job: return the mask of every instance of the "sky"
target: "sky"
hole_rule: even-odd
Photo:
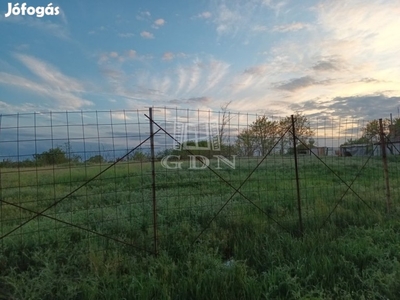
[[[76,111],[142,109],[150,106],[217,110],[230,101],[229,110],[283,116],[299,111],[307,115],[324,116],[373,118],[388,117],[391,112],[397,117],[400,100],[400,0],[304,0],[228,0],[192,1],[188,0],[162,1],[92,1],[60,0],[51,3],[53,8],[58,7],[58,15],[7,15],[9,6],[17,3],[0,1],[0,113],[10,113],[44,111]],[[48,7],[50,1],[25,1],[27,7]]]

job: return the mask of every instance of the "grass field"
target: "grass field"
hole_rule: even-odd
[[[389,161],[390,190],[392,203],[390,213],[386,212],[386,192],[381,159],[326,157],[321,161],[309,156],[299,157],[299,184],[303,235],[300,231],[294,160],[290,157],[270,156],[255,169],[258,159],[235,159],[235,170],[221,164],[221,169],[216,169],[216,160],[210,160],[215,173],[208,170],[190,170],[188,162],[182,162],[181,169],[169,170],[156,163],[156,225],[154,227],[151,167],[149,162],[119,163],[88,183],[83,184],[110,165],[81,165],[15,169],[1,169],[0,235],[5,237],[0,240],[0,299],[400,299],[400,223],[399,219],[400,177],[399,159],[395,156]],[[157,239],[157,256],[153,254],[155,227]],[[31,218],[30,222],[9,234],[8,233]],[[45,211],[43,216],[34,217],[34,212]],[[243,184],[252,171],[252,176]],[[234,191],[240,187],[240,193]]]

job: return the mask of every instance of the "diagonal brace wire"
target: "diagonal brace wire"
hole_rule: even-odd
[[[261,160],[245,179],[238,188],[235,187],[214,170],[211,167],[207,166],[208,169],[218,177],[225,183],[235,191],[217,212],[201,232],[195,239],[193,243],[199,238],[210,225],[212,222],[230,201],[238,192],[241,196],[263,213],[270,219],[283,229],[289,232],[289,230],[282,225],[276,220],[272,217],[260,207],[243,194],[240,190],[242,187],[257,169],[262,163],[265,159],[279,143],[286,134],[289,131],[290,127],[288,127],[268,152]],[[145,114],[146,117],[152,122],[162,131],[180,145],[181,143],[175,139],[172,135],[159,125],[153,120],[152,120]],[[193,154],[189,149],[185,149],[188,153]],[[202,161],[196,157],[200,162]]]
[[[64,224],[96,235],[102,237],[106,238],[125,245],[130,246],[139,250],[145,251],[151,254],[154,253],[148,250],[129,243],[119,239],[98,232],[78,225],[47,215],[43,214],[42,212],[38,212],[24,207],[17,204],[13,203],[3,200],[0,201],[2,202],[9,205],[29,212],[35,214],[35,217],[40,216],[59,222]]]
[[[19,225],[18,226],[7,233],[0,237],[0,240],[8,236],[25,225],[33,220],[39,216],[43,215],[44,213],[55,206],[63,201],[86,185],[94,180],[101,175],[114,166],[119,162],[129,155],[146,142],[153,136],[159,132],[161,130],[157,130],[157,131],[138,144],[137,146],[132,149],[123,156],[118,159],[113,163],[109,166],[87,181],[72,191],[43,210],[39,212],[35,213],[35,215]],[[1,201],[5,203],[2,199]]]
[[[372,156],[372,154],[370,155],[365,163],[356,175],[356,176],[349,186],[346,182],[331,168],[317,155],[313,152],[311,150],[303,141],[296,136],[296,139],[300,141],[306,148],[308,150],[326,167],[343,183],[347,186],[347,190],[345,191],[345,195],[349,189],[350,190],[357,196],[357,198],[361,201],[369,208],[374,212],[375,212],[371,206],[367,203],[362,198],[358,193],[351,188],[351,187],[355,180],[361,173],[362,170],[366,165]],[[341,199],[345,196],[343,195],[342,195]]]

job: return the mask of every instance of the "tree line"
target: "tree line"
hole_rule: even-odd
[[[380,142],[380,129],[379,120],[375,119],[366,123],[366,125],[361,128],[362,134],[360,138],[354,139],[350,138],[342,145],[365,144],[372,144]],[[384,135],[388,141],[394,138],[400,138],[400,118],[396,118],[392,120],[387,118],[382,120],[383,130]]]
[[[224,106],[219,128],[219,136],[220,148],[218,151],[214,150],[204,150],[210,141],[204,140],[196,142],[189,140],[184,142],[180,150],[167,149],[159,153],[157,158],[161,158],[168,155],[173,155],[178,156],[182,159],[186,159],[189,155],[201,155],[211,159],[215,155],[231,156],[234,155],[246,157],[253,156],[263,156],[270,152],[274,147],[278,150],[279,154],[292,154],[293,136],[291,132],[292,128],[292,121],[290,115],[278,121],[270,119],[264,115],[258,116],[254,122],[239,130],[235,137],[231,140],[226,130],[229,126],[230,119],[229,115],[224,112]],[[312,142],[310,138],[314,133],[311,128],[307,117],[301,113],[297,112],[294,116],[295,126],[295,135],[301,142],[299,142],[299,148],[303,148],[312,146]],[[196,145],[201,149],[191,149]],[[190,151],[181,151],[189,148]]]
[[[273,148],[278,149],[274,152],[281,155],[293,153],[292,118],[288,116],[280,120],[273,120],[264,115],[258,116],[254,122],[239,130],[232,143],[229,136],[226,131],[231,120],[230,116],[227,111],[229,103],[222,107],[222,113],[219,126],[219,132],[220,150],[216,151],[210,150],[206,151],[197,149],[188,151],[184,151],[173,149],[167,149],[159,151],[156,155],[156,159],[161,159],[168,155],[175,155],[180,157],[180,159],[184,159],[191,155],[202,155],[210,158],[216,155],[232,156],[233,155],[249,157],[250,156],[264,156],[270,152]],[[108,162],[102,155],[98,154],[91,157],[85,161],[78,155],[73,153],[70,143],[65,143],[63,147],[59,146],[50,149],[39,154],[34,154],[32,159],[27,159],[18,162],[14,162],[8,159],[0,162],[0,167],[33,167],[51,165],[57,165],[71,163],[90,163],[97,164]],[[310,138],[314,133],[310,126],[308,118],[300,112],[294,113],[295,129],[295,134],[298,140],[298,148],[303,149],[314,146],[314,141]],[[361,144],[372,144],[380,141],[380,136],[379,120],[372,120],[362,127],[362,136],[357,139],[349,139],[342,145]],[[400,138],[400,118],[395,118],[392,122],[388,119],[383,120],[384,135],[390,138],[390,135]],[[151,160],[150,153],[138,150],[131,154],[126,160],[142,162]],[[203,148],[207,147],[209,141],[205,140],[196,142],[188,140],[183,143],[182,149],[189,148],[196,145]]]

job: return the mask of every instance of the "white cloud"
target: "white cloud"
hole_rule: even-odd
[[[212,13],[208,11],[205,11],[201,13],[194,17],[197,18],[204,19],[208,19],[212,17]]]
[[[126,33],[118,33],[118,36],[122,38],[129,38],[135,36],[133,33],[129,33],[130,32]]]
[[[244,38],[246,44],[249,31],[265,31],[267,26],[271,21],[271,13],[268,12],[268,7],[264,4],[262,0],[248,0],[250,1],[233,0],[229,1],[217,0],[217,4],[214,10],[215,10],[213,21],[215,24],[217,33],[221,36],[236,37],[238,36]]]
[[[166,21],[165,23],[165,20],[160,18],[160,19],[155,20],[152,26],[152,27],[156,29],[160,28],[160,27],[165,25]]]
[[[148,39],[153,39],[154,37],[155,36],[151,33],[147,31],[142,31],[140,34],[143,38]]]
[[[274,11],[276,16],[279,16],[282,9],[284,7],[287,5],[287,1],[275,0],[262,0],[261,3],[266,6],[270,9]]]
[[[128,57],[132,58],[136,57],[137,53],[136,51],[131,49],[131,50],[128,51],[127,54]]]
[[[108,53],[100,53],[98,63],[101,65],[108,62],[112,62],[114,65],[115,61],[117,61],[122,63],[123,62],[130,59],[142,59],[145,57],[141,56],[142,57],[138,56],[136,51],[132,49],[128,50],[123,53],[119,53],[115,51],[112,51]]]
[[[238,26],[241,19],[242,18],[240,13],[239,12],[229,8],[224,4],[220,5],[217,17],[215,21],[217,24],[217,29],[216,29],[219,34],[225,34],[229,32],[234,31],[234,32],[238,30]]]
[[[394,38],[400,25],[400,20],[398,17],[400,13],[400,7],[396,1],[389,1],[367,2],[356,0],[350,2],[341,1],[329,2],[327,1],[320,4],[317,8],[318,22],[329,35],[331,40],[348,42],[353,41],[358,42],[357,52],[362,46],[365,56],[373,54],[382,54],[389,58],[391,54],[397,54],[400,46],[400,40]],[[340,18],[341,22],[337,22],[338,18]],[[353,48],[354,44],[349,47]]]
[[[109,56],[113,58],[117,58],[118,57],[118,53],[116,52],[110,52]]]
[[[251,100],[255,107],[269,103],[274,99],[282,99],[281,103],[282,107],[288,103],[299,103],[313,99],[323,99],[327,102],[336,97],[354,97],[361,95],[379,93],[389,96],[395,96],[400,94],[400,61],[395,58],[400,56],[400,39],[394,39],[395,32],[400,26],[400,6],[395,4],[391,1],[368,2],[356,0],[348,1],[325,1],[308,12],[313,13],[316,21],[307,23],[297,22],[272,26],[267,23],[265,27],[252,27],[252,31],[263,31],[268,26],[268,31],[283,32],[302,32],[290,35],[283,35],[270,46],[259,52],[264,54],[260,59],[261,64],[249,67],[242,73],[227,76],[231,83],[231,89],[226,91],[227,97],[244,105]],[[269,4],[274,5],[271,0]]]
[[[25,103],[17,105],[13,105],[5,102],[4,101],[0,101],[0,110],[4,113],[11,113],[13,114],[17,112],[31,112],[39,110],[37,109],[43,110],[43,107],[41,107],[32,103]]]
[[[139,13],[136,17],[137,20],[141,20],[141,21],[145,20],[149,20],[151,16],[151,13],[148,11],[143,11]]]
[[[174,54],[171,52],[166,52],[165,54],[164,52],[162,59],[165,60],[172,60],[174,58]]]
[[[73,89],[70,89],[66,86],[53,86],[47,82],[38,82],[32,81],[22,77],[9,74],[8,73],[0,72],[0,83],[2,83],[11,86],[15,86],[19,88],[31,91],[39,95],[46,96],[47,98],[56,100],[57,104],[56,109],[68,109],[75,110],[83,107],[92,105],[93,103],[82,98],[78,95],[79,93]]]
[[[135,64],[135,69],[129,69],[131,64],[120,64],[130,59],[139,60],[144,56],[134,50],[120,50],[99,54],[99,60],[104,77],[110,85],[111,93],[129,99],[147,99],[161,102],[172,98],[184,104],[195,103],[184,99],[213,99],[209,103],[218,107],[218,101],[229,99],[256,109],[274,103],[274,109],[279,105],[285,105],[319,98],[328,100],[341,96],[352,97],[358,94],[373,93],[377,91],[392,90],[394,94],[399,91],[400,61],[396,59],[400,53],[400,40],[394,38],[400,25],[400,8],[391,1],[380,0],[369,2],[357,0],[318,1],[321,3],[309,9],[303,4],[291,7],[284,1],[238,0],[226,1],[214,0],[206,11],[196,11],[192,18],[202,19],[214,26],[221,45],[230,45],[232,49],[243,44],[243,40],[249,41],[249,56],[240,61],[222,61],[203,54],[181,54],[177,52],[161,52],[157,60],[169,61],[156,67],[145,65],[140,70],[140,64]],[[147,12],[141,12],[140,17],[146,18],[147,30],[135,34],[143,38],[154,39],[155,30],[150,26],[160,27],[167,24],[164,19],[156,19]],[[265,55],[253,55],[252,46]],[[250,38],[259,40],[256,45]],[[306,11],[294,11],[298,7]],[[23,82],[33,89],[29,82]]]

